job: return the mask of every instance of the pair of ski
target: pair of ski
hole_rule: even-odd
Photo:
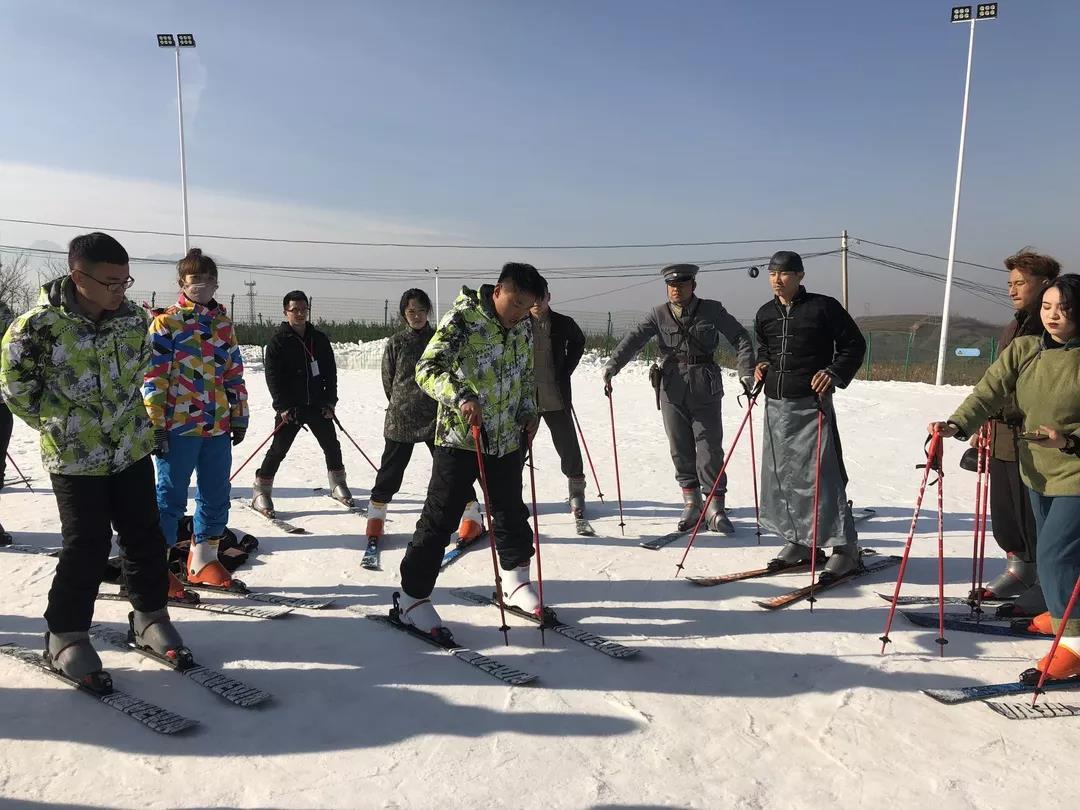
[[[110,684],[107,692],[98,691],[52,668],[40,653],[12,644],[0,645],[0,653],[33,667],[74,687],[79,691],[93,697],[103,704],[132,718],[153,731],[167,735],[176,734],[197,726],[199,722],[117,689]],[[91,636],[122,650],[137,653],[179,673],[218,696],[239,707],[250,708],[260,705],[272,697],[270,693],[250,686],[230,676],[196,663],[189,650],[184,650],[175,660],[136,645],[129,634],[110,628],[94,626],[90,630]]]
[[[638,544],[643,548],[654,550],[661,549],[682,538],[689,539],[693,532],[693,528],[685,530],[679,530],[657,537],[644,540]],[[863,508],[853,513],[853,519],[856,524],[876,517],[876,510],[871,508]]]
[[[538,680],[536,675],[499,662],[495,659],[476,652],[457,643],[448,629],[442,628],[438,636],[432,636],[400,621],[398,614],[397,598],[395,594],[395,605],[388,614],[372,613],[356,606],[350,606],[350,610],[378,623],[392,627],[439,648],[459,659],[489,674],[497,680],[510,685],[524,685]],[[613,642],[605,638],[558,620],[554,612],[547,608],[544,621],[515,608],[507,607],[506,611],[580,643],[610,657],[621,659],[636,656],[639,650]],[[477,605],[499,606],[494,599],[468,590],[454,590],[453,595]]]
[[[267,512],[256,508],[249,500],[239,497],[234,497],[232,501],[259,516],[284,533],[298,535],[308,535],[312,533],[304,528],[291,523]],[[327,497],[339,504],[350,512],[359,516],[366,516],[366,508],[346,503],[333,496],[330,491],[323,488],[314,488],[313,492]]]

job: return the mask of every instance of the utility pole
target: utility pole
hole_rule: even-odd
[[[849,307],[848,286],[848,231],[844,229],[841,236],[841,264],[842,298],[842,304],[846,311]]]
[[[250,280],[243,282],[248,289],[247,295],[249,304],[249,322],[254,325],[255,321],[255,292],[256,282],[253,280]]]

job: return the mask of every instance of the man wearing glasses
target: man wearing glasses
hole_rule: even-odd
[[[143,376],[149,364],[148,319],[144,311],[124,298],[131,283],[128,254],[120,243],[100,232],[77,236],[69,245],[69,275],[43,285],[37,306],[15,320],[0,344],[0,387],[9,409],[39,433],[42,461],[50,476],[60,515],[63,545],[48,598],[45,656],[51,666],[86,687],[102,693],[111,691],[111,681],[88,637],[95,599],[107,562],[115,526],[121,553],[125,581],[134,609],[131,620],[136,642],[166,656],[184,646],[166,611],[168,584],[165,542],[159,522],[151,451],[155,441],[141,392]]]
[[[324,453],[332,497],[349,506],[353,505],[352,495],[347,485],[341,449],[334,427],[334,411],[337,401],[337,380],[335,359],[328,336],[309,323],[309,300],[304,292],[296,290],[285,294],[283,301],[284,321],[266,346],[265,375],[275,413],[275,432],[273,442],[256,474],[252,507],[271,518],[275,516],[272,492],[274,476],[302,427],[306,425],[318,441]]]

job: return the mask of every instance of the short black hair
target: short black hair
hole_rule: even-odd
[[[124,265],[129,263],[129,256],[126,250],[116,239],[109,235],[101,232],[94,232],[77,236],[69,242],[68,261],[69,271],[75,271],[76,262]]]
[[[410,300],[418,300],[425,310],[431,313],[432,307],[430,299],[426,292],[418,288],[410,288],[403,293],[399,304],[399,314],[404,319],[407,306]]]
[[[310,306],[308,298],[304,292],[299,290],[294,290],[285,294],[283,298],[283,310],[288,310],[290,301],[301,301]]]
[[[501,284],[508,283],[520,292],[530,293],[542,300],[547,290],[547,282],[533,265],[525,263],[511,262],[504,265],[497,281]]]
[[[1069,320],[1075,323],[1080,322],[1080,275],[1072,273],[1067,273],[1059,276],[1043,289],[1040,299],[1040,306],[1047,289],[1058,288],[1061,306],[1068,311]]]

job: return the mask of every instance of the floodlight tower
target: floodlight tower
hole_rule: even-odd
[[[962,181],[966,132],[976,22],[997,18],[998,2],[978,3],[974,15],[972,6],[954,6],[951,11],[951,23],[969,23],[969,43],[962,114],[959,151],[955,188],[942,317],[935,384],[939,386],[944,383],[944,369],[946,353],[951,291],[954,267],[958,217]]]
[[[184,123],[181,82],[181,62],[180,58],[181,48],[194,48],[196,44],[193,34],[157,34],[157,45],[162,48],[172,48],[175,52],[176,76],[176,85],[178,109],[181,184],[182,198],[184,247],[185,255],[190,246],[186,170],[184,128]]]

